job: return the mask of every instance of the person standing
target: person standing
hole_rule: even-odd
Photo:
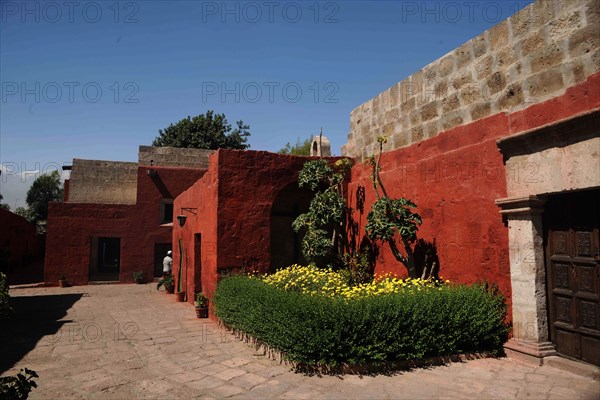
[[[166,256],[163,260],[163,275],[170,275],[172,272],[172,256],[171,258],[172,252],[173,251],[169,250]]]
[[[161,285],[162,285],[164,281],[167,276],[171,275],[172,271],[172,252],[173,251],[169,250],[163,260],[163,277],[161,281],[157,284],[157,289],[158,291]]]

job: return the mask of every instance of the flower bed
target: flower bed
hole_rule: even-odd
[[[436,282],[402,280],[389,277],[354,288],[347,285],[339,274],[329,270],[315,270],[297,266],[264,278],[238,275],[224,278],[219,283],[214,298],[216,315],[229,327],[243,332],[283,354],[289,361],[311,365],[364,364],[383,363],[473,352],[500,352],[508,329],[505,324],[506,308],[502,295],[481,285],[440,285]]]
[[[379,276],[375,276],[372,282],[355,285],[349,284],[349,278],[344,271],[335,271],[331,268],[325,269],[309,266],[293,265],[287,268],[282,269],[271,275],[267,275],[262,279],[268,284],[283,290],[300,292],[314,296],[340,297],[346,299],[357,299],[376,295],[396,293],[408,290],[418,290],[434,288],[441,290],[442,280],[431,279],[427,280],[406,278],[407,279],[398,278],[390,274]]]

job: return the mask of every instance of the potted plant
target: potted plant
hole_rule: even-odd
[[[140,271],[136,271],[133,273],[133,277],[136,283],[139,284],[143,284],[145,280],[144,279],[144,275],[143,271],[139,270]]]
[[[202,292],[198,292],[196,296],[196,300],[194,304],[197,317],[200,318],[208,318],[208,304],[209,300]]]
[[[175,296],[177,302],[183,302],[185,299],[185,291],[178,291],[176,292],[175,293],[176,298]]]
[[[159,281],[157,286],[157,290],[162,286],[166,287],[165,288],[166,293],[171,294],[175,293],[174,292],[174,280],[173,275],[169,274],[164,276],[163,277],[160,281],[159,279]]]
[[[68,287],[69,285],[64,274],[63,273],[59,279],[58,284],[59,282],[59,287],[64,288],[64,287]]]

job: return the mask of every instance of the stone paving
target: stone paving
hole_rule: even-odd
[[[600,399],[600,383],[547,366],[534,367],[508,359],[481,359],[435,367],[375,376],[309,376],[293,372],[288,367],[268,358],[211,321],[197,319],[192,306],[186,303],[176,303],[173,296],[157,292],[153,284],[143,285],[105,285],[64,288],[20,288],[10,290],[18,315],[0,331],[0,371],[3,375],[12,374],[25,367],[35,370],[40,376],[30,399],[51,399],[89,398],[94,399],[176,398],[302,399],[435,399],[441,398],[480,399]]]

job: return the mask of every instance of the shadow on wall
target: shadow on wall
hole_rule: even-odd
[[[43,282],[44,280],[44,258],[35,258],[33,259],[28,259],[18,266],[10,265],[4,271],[7,276],[9,284],[12,285],[27,284]]]
[[[10,302],[14,310],[12,317],[6,321],[2,321],[2,328],[0,332],[0,374],[6,371],[26,355],[42,340],[49,345],[54,346],[69,340],[68,336],[62,338],[56,334],[63,325],[71,321],[62,320],[69,310],[84,294],[65,294],[63,295],[29,296],[19,297],[11,297]]]
[[[373,274],[382,249],[388,244],[378,241],[371,240],[367,237],[365,229],[366,219],[369,211],[365,206],[365,186],[359,185],[356,190],[355,197],[355,208],[350,210],[348,214],[347,232],[351,249],[358,249],[359,253],[365,255],[369,266],[369,272]],[[435,237],[433,242],[422,239],[417,239],[412,245],[414,260],[418,276],[424,279],[431,278],[439,279],[440,264]],[[406,272],[405,266],[398,260],[398,267],[402,273]],[[358,220],[355,219],[353,211],[358,212]]]
[[[417,272],[423,279],[432,278],[438,278],[439,276],[440,263],[437,251],[436,241],[430,242],[423,239],[418,239],[414,246],[414,250],[415,264],[418,268]]]

